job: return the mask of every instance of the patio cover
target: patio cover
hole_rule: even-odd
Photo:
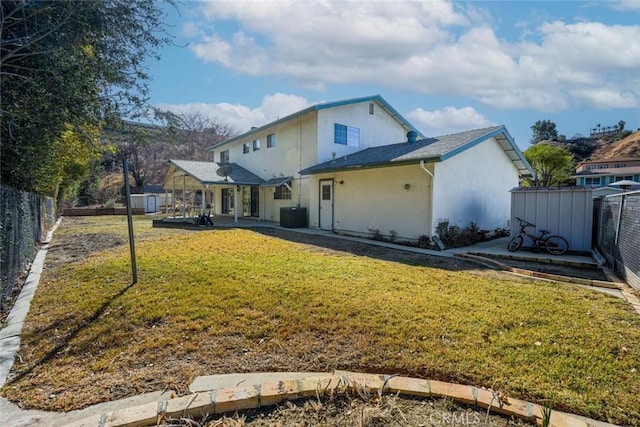
[[[173,178],[177,178],[175,187],[179,189],[194,190],[200,190],[205,186],[223,186],[227,187],[235,185],[252,186],[260,185],[266,182],[263,179],[234,163],[226,163],[224,164],[213,162],[191,161],[179,160],[169,160],[169,166],[164,180],[163,187],[164,191],[170,191],[173,187]]]

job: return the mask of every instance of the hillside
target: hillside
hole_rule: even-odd
[[[591,137],[584,137],[566,140],[567,141],[542,141],[539,143],[565,148],[571,153],[576,164],[582,161],[589,160],[600,160],[618,157],[640,157],[640,129],[617,141],[615,137],[598,139]]]
[[[615,141],[597,140],[597,147],[591,155],[590,160],[598,160],[619,157],[640,157],[640,131],[636,131],[620,141]]]

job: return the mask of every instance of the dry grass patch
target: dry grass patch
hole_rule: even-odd
[[[139,218],[135,230],[143,236],[138,243],[139,284],[131,286],[127,246],[120,246],[96,252],[82,260],[46,269],[25,326],[21,355],[9,384],[2,389],[4,395],[26,407],[65,410],[165,387],[185,390],[196,375],[234,372],[345,369],[426,377],[492,387],[510,395],[538,402],[550,402],[554,407],[617,423],[639,424],[640,366],[640,320],[621,299],[577,288],[520,283],[321,250],[246,230],[222,230],[194,232],[151,229]],[[103,225],[107,233],[125,233],[122,227],[101,217],[102,224],[90,222],[72,232],[99,235]]]

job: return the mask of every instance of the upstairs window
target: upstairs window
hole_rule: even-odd
[[[586,170],[595,170],[595,166],[594,165],[591,165],[587,166]]]
[[[244,143],[243,146],[243,154],[246,154],[250,152],[250,144],[248,143]]]
[[[229,150],[225,150],[220,152],[220,163],[229,163],[230,158],[229,157]]]
[[[626,164],[622,163],[618,164],[615,164],[615,168],[621,168],[626,167]]]
[[[599,169],[608,169],[608,165],[606,164],[602,164],[604,165],[599,165]]]
[[[359,147],[360,137],[360,129],[355,127],[348,126],[336,123],[334,126],[334,143],[342,145],[346,145],[355,147]]]
[[[275,147],[276,143],[276,141],[275,134],[271,134],[267,135],[267,148],[271,148]]]
[[[374,115],[374,103],[369,103],[369,113],[370,115]]]
[[[254,140],[253,141],[253,151],[257,151],[260,150],[260,144],[261,146],[260,139],[256,139]]]
[[[292,199],[292,195],[291,191],[287,186],[283,185],[282,185],[275,188],[274,196],[274,200],[290,200]]]

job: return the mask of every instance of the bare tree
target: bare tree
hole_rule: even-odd
[[[207,149],[211,146],[228,138],[233,134],[233,127],[211,119],[200,112],[188,112],[180,115],[178,120],[176,134],[175,134],[177,145],[175,154],[179,157],[191,160],[202,160],[200,161],[212,160],[210,153]]]

